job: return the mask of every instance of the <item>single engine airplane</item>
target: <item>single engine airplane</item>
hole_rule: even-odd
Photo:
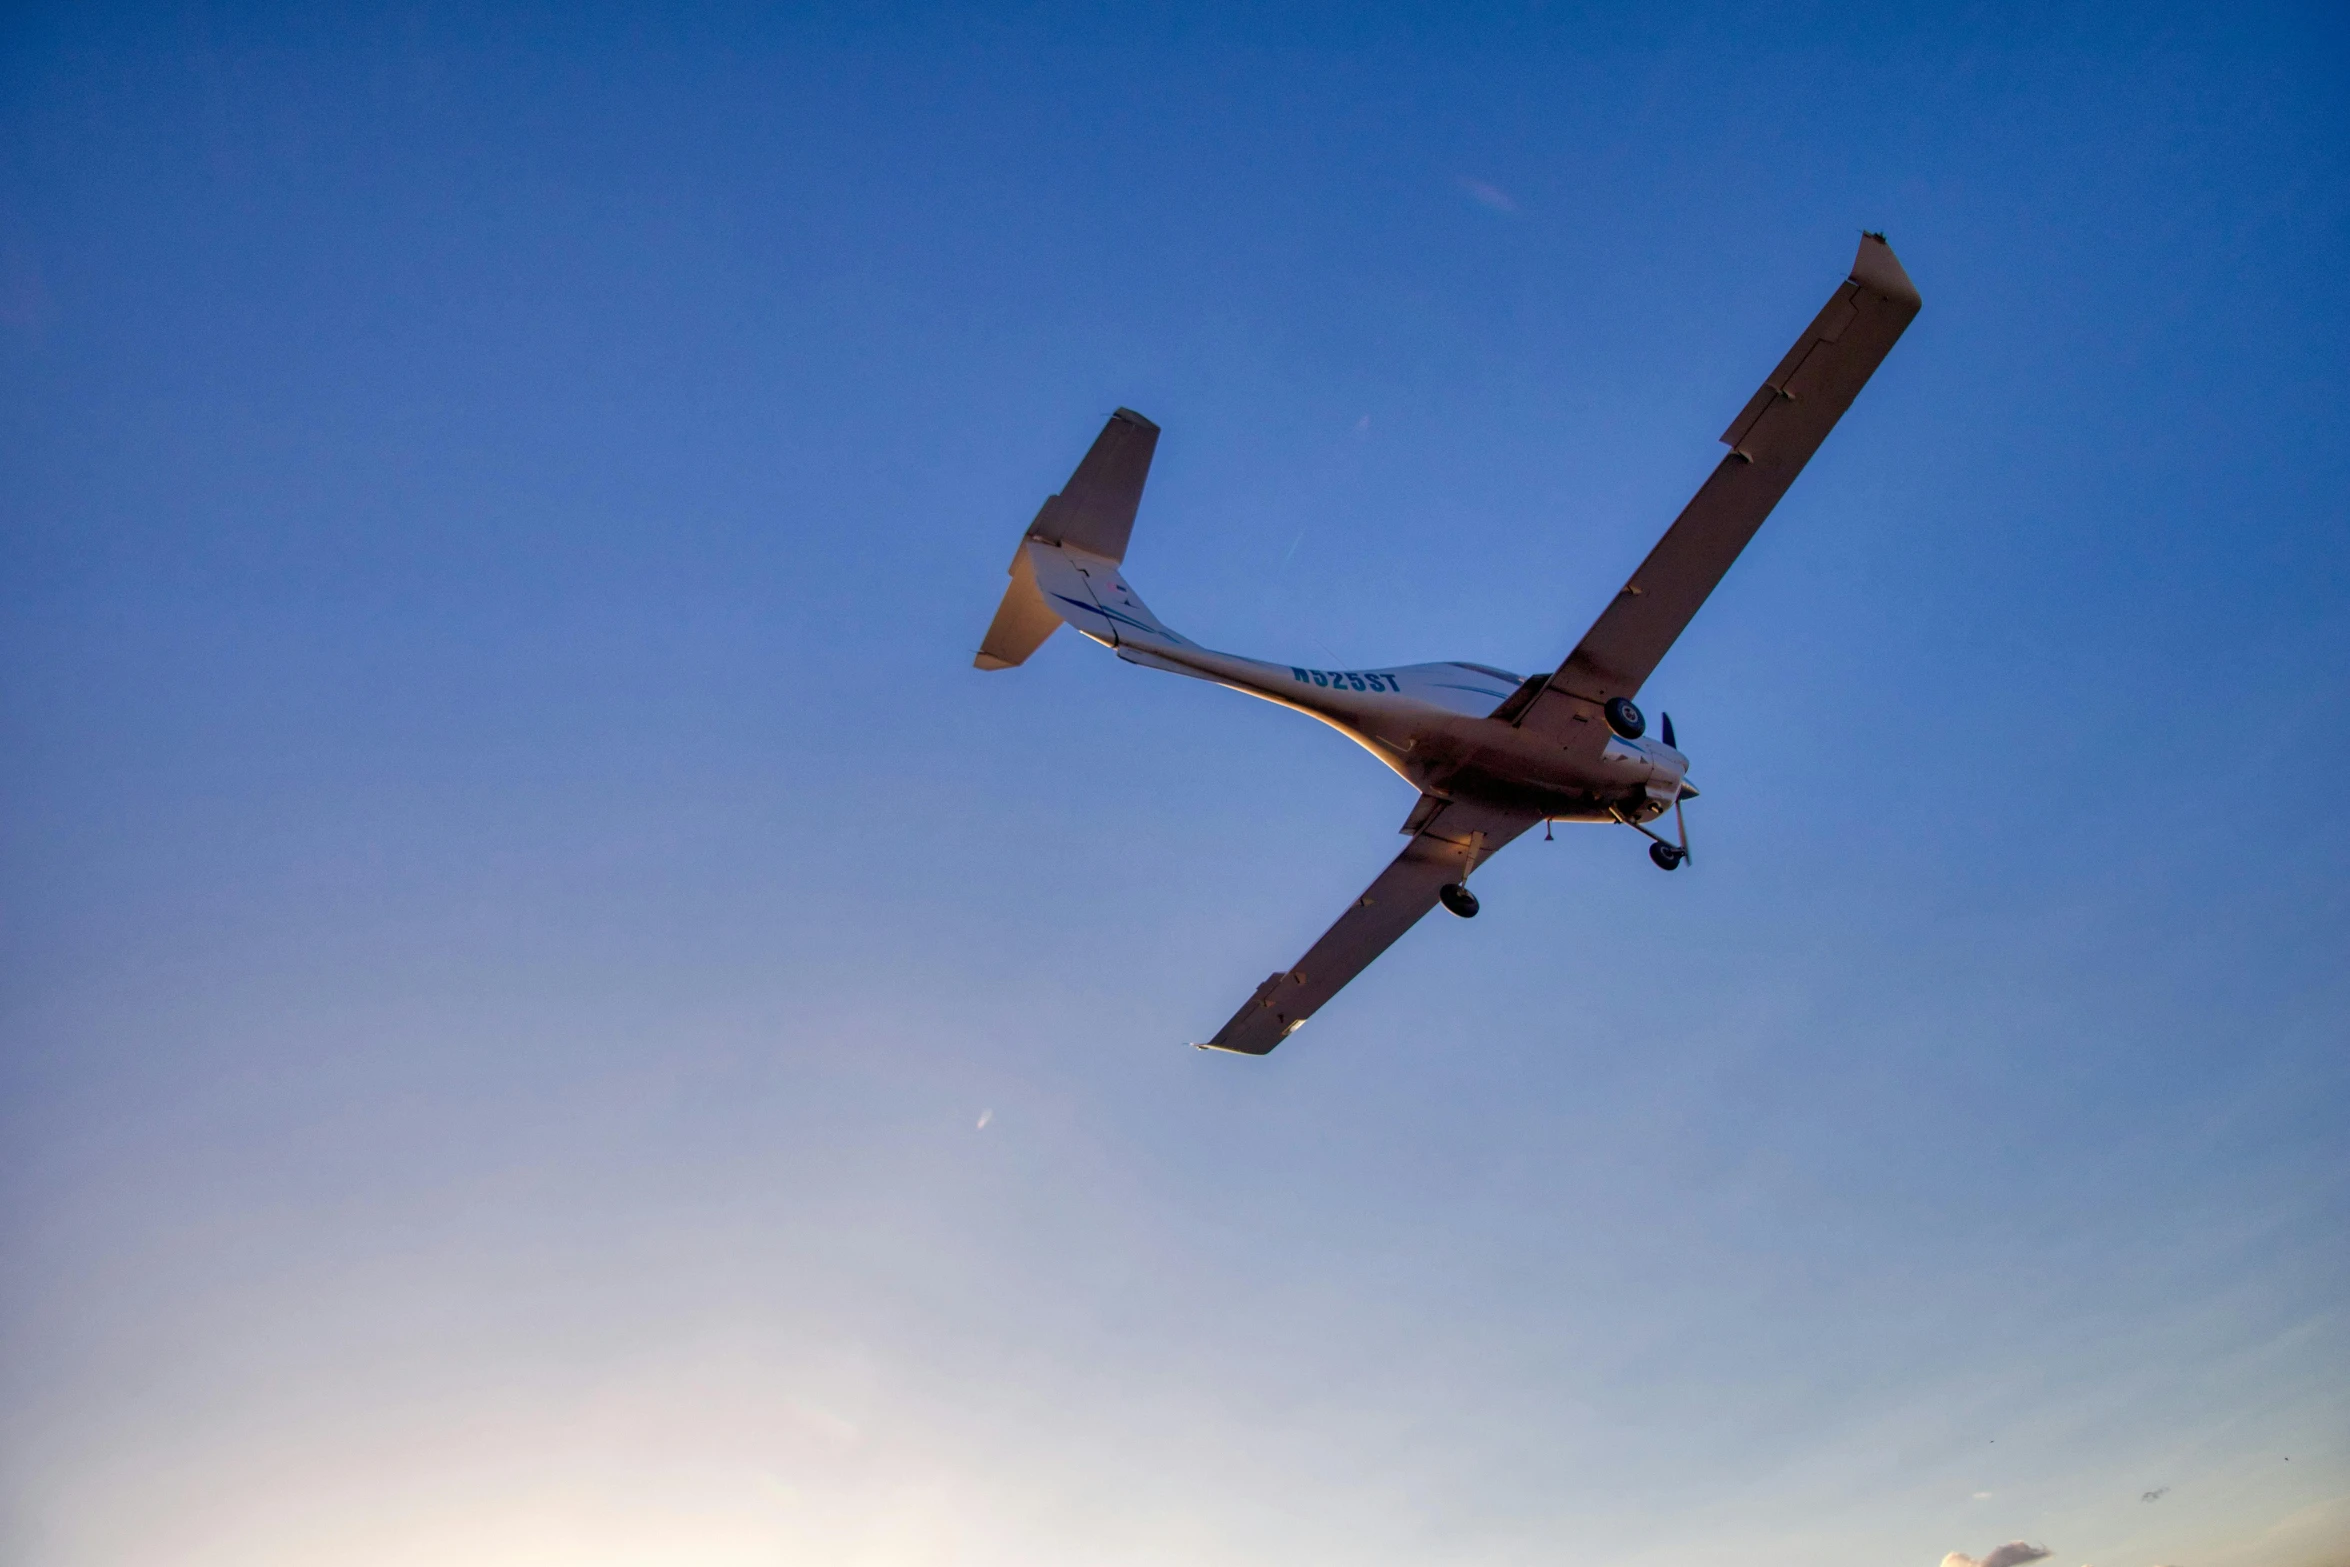
[[[1273,974],[1203,1048],[1262,1056],[1273,1049],[1439,902],[1462,918],[1479,911],[1466,883],[1474,869],[1538,822],[1620,823],[1650,838],[1650,858],[1668,872],[1689,859],[1680,803],[1696,796],[1668,714],[1654,739],[1635,700],[1644,683],[1920,309],[1920,297],[1881,233],[1864,235],[1852,272],[1723,434],[1728,453],[1558,669],[1523,677],[1468,661],[1343,670],[1270,663],[1209,650],[1167,628],[1135,593],[1120,570],[1160,430],[1134,411],[1118,409],[1062,490],[1045,501],[1010,563],[1011,582],[974,662],[983,671],[1018,666],[1064,622],[1133,664],[1200,678],[1301,711],[1346,733],[1421,793],[1401,830],[1411,842],[1292,968]],[[1676,838],[1668,841],[1649,825],[1671,810]]]

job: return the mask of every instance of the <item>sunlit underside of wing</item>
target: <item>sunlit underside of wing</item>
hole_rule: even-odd
[[[1289,971],[1272,975],[1205,1048],[1257,1055],[1267,1054],[1435,906],[1442,886],[1463,880],[1469,870],[1533,825],[1539,816],[1508,812],[1466,801],[1448,803],[1421,827],[1409,845]]]

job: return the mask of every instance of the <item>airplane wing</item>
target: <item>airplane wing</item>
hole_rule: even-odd
[[[1437,904],[1440,887],[1457,881],[1540,819],[1538,815],[1507,812],[1463,800],[1446,803],[1431,816],[1424,809],[1435,797],[1425,797],[1406,830],[1416,830],[1411,843],[1289,971],[1274,974],[1204,1048],[1256,1055],[1267,1054]]]
[[[1547,678],[1529,681],[1491,716],[1571,742],[1577,734],[1591,736],[1594,749],[1606,739],[1599,711],[1606,700],[1635,695],[1921,308],[1920,297],[1882,235],[1863,237],[1852,273],[1720,439],[1732,448],[1568,658]]]

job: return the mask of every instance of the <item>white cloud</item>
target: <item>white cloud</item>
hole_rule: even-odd
[[[2019,1540],[2001,1545],[1979,1560],[1958,1552],[1951,1552],[1942,1559],[1941,1567],[2018,1567],[2043,1559],[2051,1554],[2047,1548]]]

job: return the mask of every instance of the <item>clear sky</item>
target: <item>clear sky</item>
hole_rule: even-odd
[[[0,1560],[29,1567],[1509,1564],[1919,1567],[2026,1539],[2063,1567],[2337,1567],[2350,1560],[2350,319],[2350,37],[2338,7],[1692,8],[707,8],[20,6],[0,32]],[[1861,228],[1886,229],[1927,301],[1918,321],[1643,696],[1694,757],[1693,866],[1664,877],[1620,829],[1536,834],[1479,872],[1480,919],[1432,918],[1268,1060],[1190,1051],[1392,856],[1411,792],[1340,736],[1283,710],[1118,662],[1066,631],[1016,672],[970,668],[1017,536],[1119,404],[1165,427],[1127,567],[1162,617],[1203,643],[1301,664],[1556,663],[1713,463],[1717,434],[1844,275]]]

